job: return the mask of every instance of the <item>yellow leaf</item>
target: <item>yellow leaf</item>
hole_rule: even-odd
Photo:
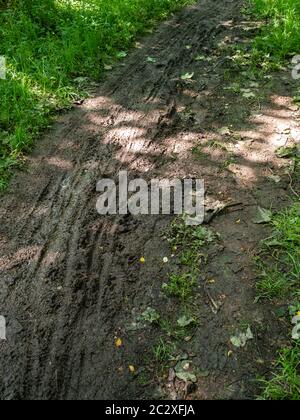
[[[121,338],[117,338],[115,341],[115,345],[118,349],[119,348],[122,346],[122,342]]]
[[[136,371],[135,367],[133,365],[129,365],[129,369],[131,373],[135,373]]]

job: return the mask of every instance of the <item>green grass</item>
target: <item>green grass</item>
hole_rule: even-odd
[[[274,372],[273,377],[270,381],[263,381],[264,389],[262,396],[263,399],[268,400],[300,400],[300,343],[295,343],[293,347],[284,349],[280,353],[277,365],[277,370]]]
[[[298,202],[286,210],[274,215],[271,223],[273,230],[272,236],[263,242],[263,253],[258,260],[260,277],[257,286],[258,299],[275,299],[286,302],[295,308],[289,316],[294,316],[299,305],[300,289],[300,206]],[[300,37],[300,0],[251,0],[252,11],[258,19],[265,19],[265,23],[259,34],[255,39],[252,47],[251,58],[252,64],[261,66],[263,72],[273,68],[279,68],[290,57],[299,53]],[[262,398],[268,400],[300,400],[300,342],[291,341],[290,347],[281,350],[277,361],[276,369],[270,380],[263,380],[263,391]],[[299,163],[298,152],[294,157],[294,168],[291,173],[295,186],[299,182]],[[291,339],[293,334],[289,332]],[[292,332],[292,324],[290,326]]]
[[[285,300],[290,306],[290,318],[294,316],[299,310],[300,287],[300,204],[296,203],[286,210],[274,215],[271,224],[273,229],[272,235],[263,242],[263,253],[259,260],[259,270],[260,278],[257,284],[258,297],[261,298]],[[290,348],[283,349],[280,353],[277,363],[277,368],[274,372],[271,379],[262,381],[264,389],[262,398],[273,400],[300,400],[300,342],[292,341]],[[292,332],[292,323],[289,324]]]
[[[257,18],[265,20],[261,33],[256,37],[253,48],[253,54],[259,56],[264,59],[268,58],[271,61],[276,65],[288,56],[299,53],[300,37],[300,0],[250,0],[253,12]]]
[[[174,273],[170,274],[169,281],[163,285],[163,289],[166,293],[170,295],[179,298],[183,302],[185,302],[191,297],[193,290],[197,283],[197,273],[189,272],[188,273],[178,274]]]
[[[183,268],[182,272],[170,274],[168,283],[163,283],[163,290],[169,295],[179,298],[182,302],[187,303],[191,297],[198,280],[201,261],[205,256],[203,253],[203,247],[214,241],[215,236],[211,230],[200,225],[198,226],[193,226],[186,224],[185,216],[174,219],[167,233],[167,239],[171,248],[171,251],[176,253],[179,261],[179,265]]]
[[[174,344],[167,341],[163,338],[161,337],[158,341],[158,342],[153,348],[153,353],[155,361],[161,365],[161,367],[165,367],[172,358],[173,354],[175,350]]]
[[[30,151],[34,141],[44,128],[48,126],[53,115],[59,110],[68,108],[73,101],[84,95],[84,82],[91,80],[99,80],[103,72],[104,66],[122,58],[137,36],[153,26],[155,22],[163,19],[177,9],[191,2],[191,0],[22,0],[0,1],[0,54],[7,59],[8,71],[6,80],[0,80],[0,190],[6,186],[10,172],[18,163],[23,153]]]
[[[259,259],[260,279],[257,284],[257,288],[259,296],[265,298],[283,297],[296,294],[299,294],[300,288],[300,208],[299,204],[294,204],[291,208],[274,215],[271,224],[273,228],[273,232],[270,238],[266,239],[263,243],[263,250],[267,260]]]

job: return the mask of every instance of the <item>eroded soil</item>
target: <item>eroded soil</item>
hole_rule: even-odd
[[[185,9],[146,39],[108,76],[93,98],[61,118],[28,159],[28,170],[16,176],[8,193],[1,198],[0,217],[0,280],[0,313],[7,319],[7,341],[0,343],[0,398],[5,399],[119,399],[159,397],[208,399],[213,398],[254,398],[258,390],[254,381],[258,375],[269,371],[278,346],[284,342],[283,329],[272,308],[265,303],[255,303],[255,273],[252,261],[260,242],[268,233],[266,227],[252,223],[259,206],[281,208],[289,201],[290,181],[284,173],[283,162],[276,157],[275,150],[286,143],[289,136],[300,139],[296,121],[297,110],[292,104],[293,88],[288,71],[261,82],[241,78],[241,86],[255,93],[254,97],[245,97],[232,91],[233,75],[227,47],[242,42],[247,43],[254,30],[241,12],[243,1],[207,0]],[[176,320],[181,310],[178,301],[165,295],[161,287],[176,262],[163,235],[173,216],[99,216],[96,211],[96,182],[104,176],[118,180],[119,170],[129,170],[129,178],[205,178],[207,210],[219,203],[236,203],[210,220],[210,228],[219,235],[212,245],[202,251],[208,255],[202,266],[193,305],[198,321],[191,340],[177,343],[177,352],[187,353],[196,369],[198,382],[188,388],[171,374],[159,376],[151,356],[152,348],[162,334],[158,327],[130,328],[136,317],[148,307],[155,308],[161,315]],[[245,324],[250,325],[254,336],[244,349],[235,349],[230,343],[230,336]],[[188,72],[195,72],[192,80],[182,81],[180,76]],[[275,174],[282,178],[277,184],[268,176]],[[121,337],[123,346],[119,349],[115,344],[116,337]],[[135,366],[136,375],[129,371],[129,365]],[[194,60],[199,54],[210,58]],[[169,263],[163,263],[163,257],[168,257]],[[138,260],[145,256],[144,265]]]

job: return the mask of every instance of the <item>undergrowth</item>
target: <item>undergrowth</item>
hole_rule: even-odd
[[[263,242],[263,252],[259,259],[259,280],[257,284],[258,296],[261,300],[261,298],[284,300],[289,306],[289,312],[287,316],[291,321],[300,315],[299,309],[300,307],[300,206],[297,202],[289,208],[273,216],[271,223],[273,230],[272,235]],[[263,383],[264,388],[262,397],[265,399],[287,400],[295,400],[300,399],[300,342],[297,336],[293,337],[292,332],[292,322],[290,322],[291,330],[290,335],[292,340],[290,346],[281,350],[277,361],[276,368],[270,380],[264,380]]]
[[[106,67],[107,71],[113,62],[126,56],[126,51],[132,44],[136,36],[143,33],[178,8],[192,2],[188,0],[31,0],[16,0],[0,1],[0,56],[6,57],[7,67],[7,80],[0,80],[0,190],[5,187],[12,169],[18,164],[23,153],[29,151],[40,132],[49,125],[52,116],[59,110],[68,108],[74,101],[85,96],[85,87],[93,80],[99,80]]]

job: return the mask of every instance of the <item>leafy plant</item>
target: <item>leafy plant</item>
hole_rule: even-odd
[[[193,289],[197,282],[195,273],[187,273],[179,274],[171,273],[168,283],[163,284],[163,290],[169,294],[178,298],[183,301],[187,301],[191,296]]]

